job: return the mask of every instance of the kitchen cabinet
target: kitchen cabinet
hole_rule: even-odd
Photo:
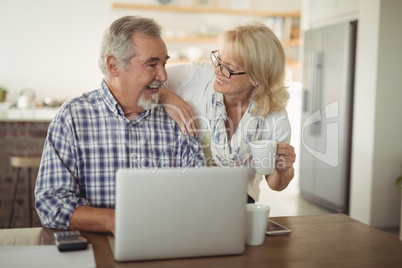
[[[15,182],[16,170],[10,166],[10,156],[26,156],[30,157],[35,156],[41,156],[48,129],[50,122],[57,112],[59,108],[18,109],[13,107],[12,109],[0,110],[0,205],[0,228],[7,228]],[[13,225],[14,228],[21,228],[29,226],[29,216],[27,207],[29,203],[27,192],[28,184],[28,174],[27,169],[22,169],[20,173],[20,178],[14,210]],[[42,226],[36,213],[33,213],[33,227]],[[35,185],[35,181],[38,169],[32,169],[32,185]]]
[[[232,9],[227,7],[219,6],[220,0],[210,1],[210,6],[206,7],[200,7],[197,1],[186,1],[187,5],[152,5],[125,3],[116,2],[112,4],[112,9],[116,10],[135,11],[135,13],[145,12],[149,12],[150,17],[157,16],[156,21],[164,21],[163,25],[164,31],[164,39],[167,44],[171,58],[168,63],[180,63],[194,61],[209,61],[209,52],[218,46],[217,36],[223,31],[236,25],[253,21],[259,21],[270,26],[281,40],[288,58],[288,65],[297,68],[298,64],[299,28],[300,11],[280,12],[258,9]],[[164,20],[158,15],[169,15],[169,21]],[[176,22],[183,21],[188,22],[182,24]],[[174,19],[178,20],[173,23]]]
[[[16,176],[16,169],[10,166],[10,156],[41,156],[48,128],[50,122],[40,121],[0,121],[0,145],[2,149],[0,151],[0,222],[0,228],[7,228],[12,200],[14,191]],[[27,169],[22,169],[19,176],[20,178],[14,210],[13,222],[12,224],[13,228],[20,228],[29,227],[29,213],[27,208],[29,203],[29,197],[27,193],[29,184],[28,179],[32,179],[32,187],[35,183],[38,169],[34,168],[32,171],[32,176],[28,177]],[[33,227],[41,226],[37,213],[33,213]]]

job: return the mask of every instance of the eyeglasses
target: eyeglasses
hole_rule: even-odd
[[[215,67],[220,67],[220,70],[223,76],[224,75],[226,78],[231,79],[229,78],[233,75],[240,75],[247,74],[244,72],[233,72],[227,67],[222,64],[220,58],[218,54],[218,50],[213,50],[215,51],[211,51],[210,57],[212,62]]]

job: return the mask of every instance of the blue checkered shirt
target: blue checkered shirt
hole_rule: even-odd
[[[115,174],[118,168],[196,167],[205,165],[202,149],[197,138],[192,138],[188,135],[183,135],[177,125],[167,114],[161,105],[142,113],[131,122],[125,117],[123,111],[108,89],[106,84],[103,80],[101,89],[86,93],[79,97],[66,102],[51,123],[49,127],[35,189],[35,206],[41,221],[45,227],[59,229],[68,229],[71,216],[76,206],[87,205],[104,208],[114,208],[115,202]]]

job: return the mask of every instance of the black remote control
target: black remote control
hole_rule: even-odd
[[[79,231],[61,231],[63,232],[58,232],[54,233],[55,242],[57,247],[59,251],[65,251],[80,250],[87,249],[88,245],[88,240],[84,237],[83,237]]]

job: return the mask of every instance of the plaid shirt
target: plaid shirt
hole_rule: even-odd
[[[84,205],[106,208],[114,208],[115,202],[115,174],[118,168],[128,167],[133,168],[184,167],[204,166],[204,158],[201,146],[196,138],[192,138],[188,135],[184,136],[175,122],[167,115],[162,106],[157,106],[153,109],[142,113],[132,122],[125,118],[123,111],[103,81],[101,89],[86,93],[65,103],[51,123],[49,127],[35,189],[35,206],[42,223],[45,227],[59,229],[68,229],[71,216],[77,206]]]

